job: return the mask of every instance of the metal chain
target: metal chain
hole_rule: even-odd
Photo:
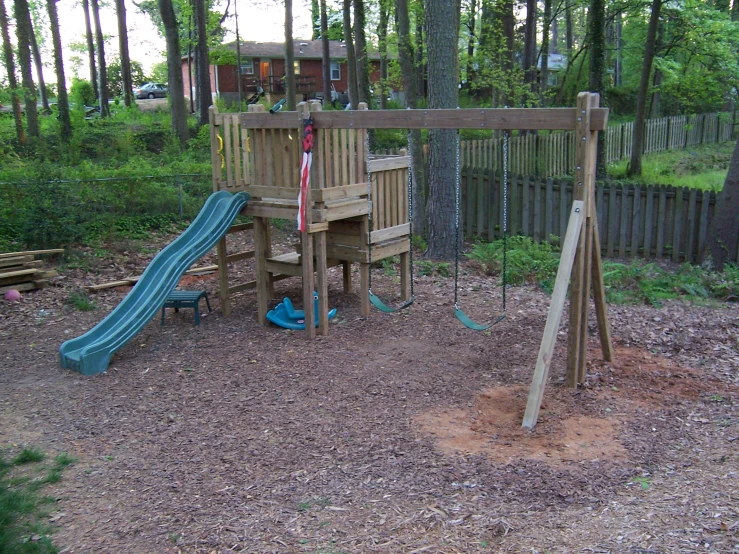
[[[503,220],[502,224],[503,236],[503,264],[502,287],[502,305],[504,314],[506,310],[506,286],[507,280],[506,276],[507,270],[507,227],[508,205],[508,132],[504,130],[503,155],[503,185],[504,189],[503,206]]]
[[[456,140],[455,193],[455,269],[454,304],[455,310],[458,309],[458,287],[459,265],[460,237],[461,230],[460,227],[460,210],[461,194],[460,175],[461,171],[460,162],[460,133],[457,129]]]
[[[413,195],[412,191],[413,181],[413,172],[414,168],[413,163],[411,133],[410,129],[407,132],[408,168],[408,206],[409,228],[409,238],[410,242],[409,249],[409,262],[411,302],[414,300],[414,282],[413,259]]]

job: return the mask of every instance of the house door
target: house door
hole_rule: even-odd
[[[265,62],[260,62],[260,76],[262,81],[262,85],[264,89],[269,89],[270,64],[269,60]]]

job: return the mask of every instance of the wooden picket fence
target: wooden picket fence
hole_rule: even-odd
[[[716,194],[712,192],[666,186],[643,186],[628,184],[611,183],[596,186],[596,203],[603,254],[609,257],[645,257],[668,258],[678,262],[686,261],[695,262],[706,239],[708,226],[713,216]],[[550,240],[553,235],[560,237],[564,235],[572,202],[572,180],[563,179],[526,177],[511,175],[508,181],[508,235],[520,234],[531,237],[536,241]],[[502,237],[504,197],[500,174],[488,169],[466,167],[462,172],[461,184],[462,192],[460,216],[466,236],[490,240]],[[732,260],[739,260],[739,252],[734,252]]]
[[[574,132],[553,132],[511,136],[508,141],[509,157],[509,172],[518,174],[545,177],[559,177],[572,174],[574,169],[575,145]],[[685,148],[696,145],[717,143],[731,140],[733,133],[733,122],[729,114],[709,113],[686,116],[665,117],[647,120],[644,153],[648,153]],[[489,169],[496,171],[502,170],[503,137],[482,140],[465,140],[460,143],[461,166]],[[611,163],[631,157],[634,122],[612,125],[606,132],[606,163]]]

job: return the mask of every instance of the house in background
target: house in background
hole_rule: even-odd
[[[245,101],[262,90],[268,103],[274,103],[285,98],[285,66],[284,43],[250,42],[242,41],[240,45],[241,66],[239,71],[235,65],[210,65],[211,90],[215,99],[221,99],[229,103],[238,103],[238,80],[241,79],[242,97]],[[296,78],[297,101],[323,97],[324,87],[322,72],[322,44],[321,40],[311,41],[303,41],[295,40],[294,45],[294,70]],[[332,90],[336,90],[339,101],[348,102],[346,95],[348,89],[347,80],[348,74],[345,43],[337,41],[330,41],[329,49],[331,61],[330,74]],[[380,81],[380,57],[377,52],[368,53],[370,66],[370,81],[373,86]],[[184,57],[182,67],[185,90],[189,89],[195,94],[194,85],[190,88],[188,70],[187,57]],[[236,53],[236,42],[224,46]]]

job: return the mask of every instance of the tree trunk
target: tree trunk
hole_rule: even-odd
[[[103,118],[110,116],[108,100],[107,73],[104,48],[104,38],[100,22],[98,0],[91,0],[92,15],[95,27],[96,44],[97,48],[98,70],[98,85],[99,95],[98,95],[100,111],[100,117]]]
[[[645,47],[643,64],[637,101],[637,108],[634,126],[631,158],[627,173],[629,176],[642,175],[642,156],[645,134],[645,124],[647,103],[652,65],[655,51],[656,38],[662,4],[662,0],[653,0]]]
[[[27,0],[14,0],[14,13],[16,21],[16,30],[18,57],[22,80],[26,118],[27,132],[31,137],[39,137],[39,127],[36,90],[32,74],[32,62],[30,48],[30,15]]]
[[[571,63],[574,45],[574,37],[573,20],[572,15],[573,5],[567,4],[565,8],[565,31],[566,51],[568,59],[568,63]]]
[[[43,74],[43,67],[40,52],[32,19],[29,19],[31,47],[34,63],[38,80],[38,89],[42,107],[43,113],[50,114],[50,108],[46,86]]]
[[[472,79],[473,71],[473,67],[474,51],[476,34],[475,30],[476,24],[476,15],[477,5],[476,0],[470,0],[468,18],[468,26],[469,36],[467,46],[467,58],[465,76],[466,87],[469,91],[469,86]]]
[[[366,46],[365,27],[365,10],[363,0],[353,0],[354,12],[354,22],[355,40],[356,46],[355,51],[357,67],[357,81],[359,102],[365,102],[370,109],[372,107],[370,90],[369,69]]]
[[[622,86],[622,16],[619,12],[616,17],[615,31],[616,49],[614,73],[614,85],[618,87]]]
[[[426,87],[427,65],[424,61],[424,25],[425,11],[424,0],[419,0],[419,9],[415,11],[416,32],[415,36],[416,42],[415,54],[416,58],[415,63],[417,68],[416,72],[417,80],[417,93],[419,98],[425,98],[427,93]]]
[[[98,82],[98,77],[95,58],[95,48],[89,10],[89,0],[82,0],[82,5],[85,19],[86,35],[86,40],[88,52],[90,79],[93,89],[94,95],[97,99],[99,97]]]
[[[524,71],[524,80],[529,85],[529,89],[532,93],[536,93],[536,78],[537,74],[536,63],[537,46],[536,41],[537,30],[536,26],[537,18],[537,0],[526,0],[527,9],[524,48],[524,55],[522,67]],[[524,105],[528,105],[527,101]]]
[[[297,107],[296,102],[296,83],[294,53],[293,28],[293,19],[292,0],[285,0],[285,51],[286,95],[286,102],[287,110],[292,111],[296,111]]]
[[[407,107],[413,109],[418,108],[417,77],[417,72],[420,68],[414,66],[414,56],[410,33],[410,23],[407,0],[396,0],[396,24],[398,36],[398,55]],[[413,225],[415,234],[424,236],[426,224],[425,169],[422,139],[420,129],[410,130],[410,145],[412,194],[413,208]]]
[[[605,0],[591,0],[589,13],[590,25],[590,43],[589,86],[591,92],[599,92],[602,106],[606,105],[605,100],[605,75],[606,53],[605,14]],[[606,132],[601,132],[598,136],[597,148],[596,179],[604,179],[606,175]]]
[[[9,88],[11,93],[11,102],[15,125],[16,134],[19,144],[26,145],[26,137],[23,125],[22,113],[20,101],[18,94],[18,86],[13,49],[10,39],[7,12],[4,4],[4,0],[0,0],[0,32],[2,35],[3,59],[7,75]]]
[[[458,179],[456,162],[458,154],[454,146],[457,142],[457,131],[453,130],[429,129],[429,138],[430,179],[429,188],[428,211],[429,218],[427,255],[434,259],[452,259],[455,249],[455,185]],[[428,0],[426,14],[428,29],[429,108],[433,109],[458,107],[458,50],[460,0]]]
[[[197,39],[195,48],[196,90],[196,106],[198,126],[208,125],[209,121],[209,117],[208,110],[212,103],[210,80],[207,25],[207,13],[205,0],[194,0],[194,20]],[[237,71],[239,80],[241,77],[240,66]]]
[[[387,87],[388,67],[387,44],[387,36],[389,20],[389,4],[390,0],[380,0],[379,12],[379,20],[377,29],[378,41],[378,48],[380,56],[380,109],[387,109],[387,100],[388,92]]]
[[[737,140],[723,188],[718,194],[713,218],[709,226],[706,243],[701,254],[701,259],[710,254],[715,268],[719,271],[723,271],[725,264],[730,261],[737,261],[737,239],[739,228],[739,140]],[[709,194],[705,190],[704,195]]]
[[[60,135],[62,139],[70,139],[72,135],[72,127],[70,117],[70,113],[63,62],[63,53],[56,4],[57,0],[47,0],[47,9],[49,17],[53,46],[55,70],[57,81],[57,106],[60,125]]]
[[[511,106],[515,105],[515,93],[513,84],[510,78],[514,65],[515,23],[514,8],[514,4],[512,0],[503,0],[499,2],[499,15],[502,24],[504,40],[503,53],[501,68],[508,78],[505,87],[503,99],[504,105]]]
[[[179,39],[179,26],[175,14],[172,0],[158,0],[159,11],[164,29],[167,46],[168,80],[169,98],[172,130],[182,146],[186,144],[188,137],[187,119],[185,105],[183,80],[181,66],[181,55]]]
[[[327,14],[326,7],[326,0],[320,0],[320,23],[322,46],[322,70],[324,89],[324,106],[333,105],[331,83],[331,73],[330,68],[331,64],[330,53],[330,46],[328,32]]]
[[[116,10],[119,40],[119,51],[121,68],[122,86],[122,90],[125,106],[130,107],[135,104],[133,97],[133,85],[132,81],[130,57],[129,53],[126,14],[125,0],[116,0]]]
[[[662,79],[662,73],[657,67],[653,73],[652,86],[652,92],[648,112],[651,118],[656,118],[660,117],[661,111],[661,104],[660,87]],[[658,25],[657,37],[655,45],[655,58],[662,49],[662,47],[664,40],[665,26],[663,22],[659,22]]]
[[[351,14],[352,0],[343,0],[343,27],[347,58],[349,103],[353,109],[357,109],[359,95],[358,88],[356,64],[356,58],[354,48],[354,43],[352,33]]]
[[[544,0],[543,26],[542,31],[541,62],[541,70],[539,94],[539,103],[540,107],[545,107],[546,101],[546,95],[548,87],[548,59],[550,51],[550,31],[551,9],[551,4],[552,0]]]
[[[320,18],[320,13],[319,0],[311,0],[311,21],[312,33],[311,40],[318,40],[321,29]],[[325,4],[325,0],[321,0],[324,2]]]
[[[557,17],[551,18],[550,14],[550,21],[551,26],[550,37],[550,43],[549,50],[551,54],[559,54],[559,23]],[[551,3],[550,5],[550,12],[551,14]]]

